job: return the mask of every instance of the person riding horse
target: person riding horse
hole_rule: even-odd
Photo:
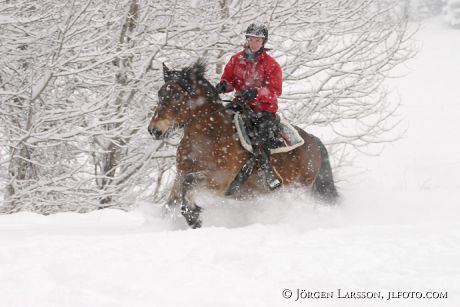
[[[246,39],[244,50],[234,54],[226,65],[220,81],[216,86],[218,93],[225,93],[236,91],[235,99],[230,107],[237,110],[243,108],[250,110],[249,115],[249,121],[254,130],[255,137],[253,141],[253,150],[255,159],[259,164],[265,175],[267,184],[270,189],[275,189],[281,186],[281,182],[276,176],[270,161],[270,144],[273,139],[273,131],[276,125],[276,113],[278,109],[277,97],[282,94],[282,72],[281,67],[277,61],[266,52],[265,44],[268,39],[268,29],[263,25],[253,24],[249,25],[245,33]]]
[[[199,61],[180,70],[171,70],[163,63],[163,73],[164,83],[158,91],[158,102],[148,126],[149,133],[157,140],[167,138],[174,129],[183,128],[183,135],[177,147],[175,177],[165,208],[165,213],[178,208],[190,227],[197,228],[202,225],[201,215],[202,209],[197,199],[198,191],[206,190],[221,196],[228,196],[238,199],[242,197],[266,194],[266,185],[252,172],[256,160],[241,143],[241,139],[235,131],[241,126],[232,119],[232,115],[222,103],[215,88],[205,77],[205,64]],[[332,169],[327,149],[320,139],[298,127],[293,127],[303,141],[301,145],[290,150],[277,153],[276,158],[272,162],[277,171],[276,175],[280,177],[283,185],[310,189],[319,200],[334,204],[339,198],[333,177]],[[259,95],[263,96],[264,86],[257,89]],[[252,165],[249,172],[242,172],[248,164]]]

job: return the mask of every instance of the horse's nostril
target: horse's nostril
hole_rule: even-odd
[[[162,136],[163,132],[162,134],[162,131],[158,130],[155,130],[154,135],[154,136],[158,138]]]
[[[162,131],[156,128],[148,128],[149,133],[154,137],[158,139],[159,138],[163,135]]]

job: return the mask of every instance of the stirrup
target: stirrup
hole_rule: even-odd
[[[271,164],[267,163],[267,164],[263,166],[264,173],[265,177],[266,183],[270,190],[272,190],[276,189],[280,187],[282,183],[281,182],[277,177]]]
[[[281,187],[282,184],[281,181],[272,174],[271,173],[268,177],[266,174],[266,182],[270,190],[274,190],[280,187]],[[272,178],[269,178],[270,177]]]

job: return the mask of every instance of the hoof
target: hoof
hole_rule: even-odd
[[[202,222],[199,218],[198,220],[193,223],[194,224],[189,224],[189,226],[193,229],[201,228],[202,224]]]
[[[201,208],[197,206],[193,209],[184,206],[182,209],[182,214],[186,220],[187,224],[193,229],[199,228],[202,226],[202,222],[199,217],[201,210]]]

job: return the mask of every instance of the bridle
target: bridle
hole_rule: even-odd
[[[215,111],[199,115],[197,115],[193,116],[192,109],[192,103],[188,102],[192,100],[192,95],[196,95],[195,90],[192,85],[185,82],[180,79],[175,79],[170,81],[176,82],[179,86],[185,93],[184,101],[187,106],[187,111],[188,109],[189,117],[188,115],[189,120],[182,124],[181,127],[185,126],[198,119],[202,119],[202,118],[211,116],[211,115],[216,113],[219,112],[219,109],[215,110]],[[213,98],[206,95],[207,98],[212,99],[212,103],[216,103]],[[221,101],[229,101],[227,100],[221,100],[219,96],[217,96],[218,100]]]

